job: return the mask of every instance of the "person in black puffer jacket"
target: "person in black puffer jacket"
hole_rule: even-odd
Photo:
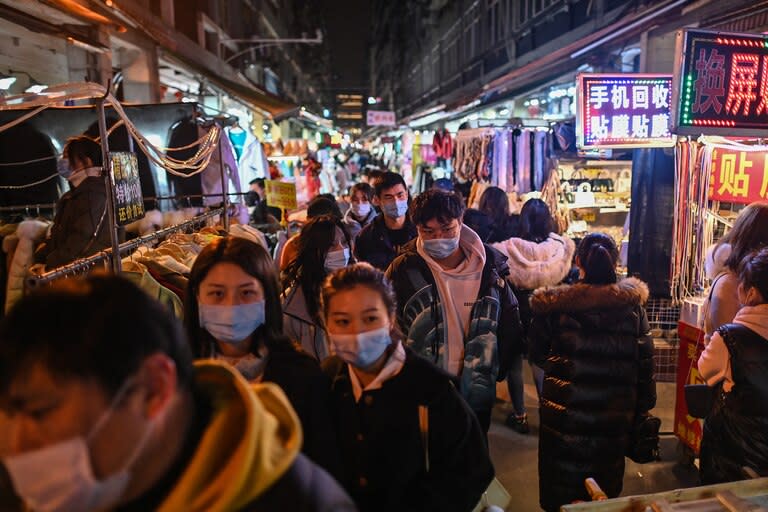
[[[545,360],[545,376],[540,406],[539,471],[540,504],[545,511],[557,511],[561,505],[577,500],[590,500],[583,482],[588,477],[594,477],[609,498],[617,497],[622,489],[626,450],[629,446],[630,432],[636,419],[655,406],[656,396],[653,372],[653,347],[644,306],[649,294],[646,284],[634,278],[617,281],[615,268],[619,252],[610,236],[594,232],[583,239],[577,251],[577,263],[583,274],[582,281],[574,285],[540,289],[533,293],[531,305],[534,316],[529,332],[530,350],[535,360]]]
[[[738,301],[742,306],[732,322],[721,326],[716,330],[697,363],[700,374],[710,386],[723,385],[713,409],[705,420],[700,455],[700,474],[703,485],[744,479],[742,467],[748,467],[764,475],[768,467],[768,247],[748,256],[742,262],[739,274]]]

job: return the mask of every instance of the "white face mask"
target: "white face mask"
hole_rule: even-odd
[[[389,325],[377,329],[356,334],[338,334],[328,333],[330,342],[336,355],[340,357],[343,361],[356,367],[362,369],[368,368],[377,361],[392,342]]]
[[[333,251],[329,251],[326,256],[325,263],[325,270],[329,273],[346,266],[349,260],[350,254],[349,248],[346,247],[341,250]]]
[[[80,436],[36,450],[8,457],[3,460],[17,493],[22,499],[27,507],[36,512],[94,512],[110,508],[117,504],[128,486],[131,476],[130,469],[148,439],[152,428],[152,424],[148,427],[131,455],[120,470],[102,480],[97,480],[93,472],[88,445],[88,441],[103,427],[126,392],[131,381],[126,381],[108,409],[104,412],[86,437]]]

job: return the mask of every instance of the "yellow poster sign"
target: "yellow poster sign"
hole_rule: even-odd
[[[296,185],[293,183],[276,181],[274,180],[266,180],[265,184],[267,200],[267,204],[270,206],[282,209],[293,209],[297,208],[296,189]]]

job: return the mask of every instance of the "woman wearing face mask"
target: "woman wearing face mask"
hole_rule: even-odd
[[[272,259],[263,247],[246,239],[230,237],[214,241],[203,249],[191,270],[185,306],[185,322],[194,356],[198,358],[216,358],[229,362],[250,382],[273,382],[282,388],[298,415],[304,432],[303,453],[333,474],[336,470],[335,446],[327,408],[329,384],[315,360],[298,350],[282,332],[282,313],[279,296],[278,282]]]
[[[343,221],[353,242],[362,229],[373,221],[377,215],[371,204],[374,192],[372,187],[366,183],[357,183],[352,188],[350,192],[351,202],[351,206],[344,216]]]
[[[478,421],[458,393],[450,376],[403,346],[395,324],[396,304],[392,287],[382,273],[366,263],[359,263],[333,273],[322,287],[322,312],[330,344],[335,355],[324,362],[323,369],[332,381],[331,409],[337,435],[342,476],[340,481],[353,498],[361,511],[420,510],[469,511],[474,509],[493,477],[494,472]]]
[[[286,335],[301,345],[302,349],[321,363],[329,354],[327,344],[321,325],[319,313],[319,294],[322,283],[327,274],[346,266],[350,260],[350,240],[345,228],[339,219],[333,216],[324,215],[312,219],[303,228],[297,239],[297,257],[293,260],[284,273],[282,282],[284,290],[283,311],[283,328]]]

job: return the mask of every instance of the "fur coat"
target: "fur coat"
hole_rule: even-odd
[[[552,286],[561,282],[571,269],[575,246],[574,242],[568,238],[551,233],[548,239],[538,244],[521,238],[511,238],[503,242],[491,245],[509,258],[510,273],[508,279],[515,288],[522,290],[532,290],[546,286]]]
[[[618,496],[622,488],[624,469],[624,457],[629,441],[629,434],[636,417],[655,407],[656,395],[653,374],[653,346],[643,305],[647,301],[649,293],[646,284],[633,277],[610,285],[577,284],[537,290],[532,296],[531,305],[534,316],[529,332],[532,360],[545,369],[540,408],[539,468],[540,502],[543,510],[556,511],[562,505],[578,499],[589,500],[583,482],[586,477],[594,477],[610,498]]]

